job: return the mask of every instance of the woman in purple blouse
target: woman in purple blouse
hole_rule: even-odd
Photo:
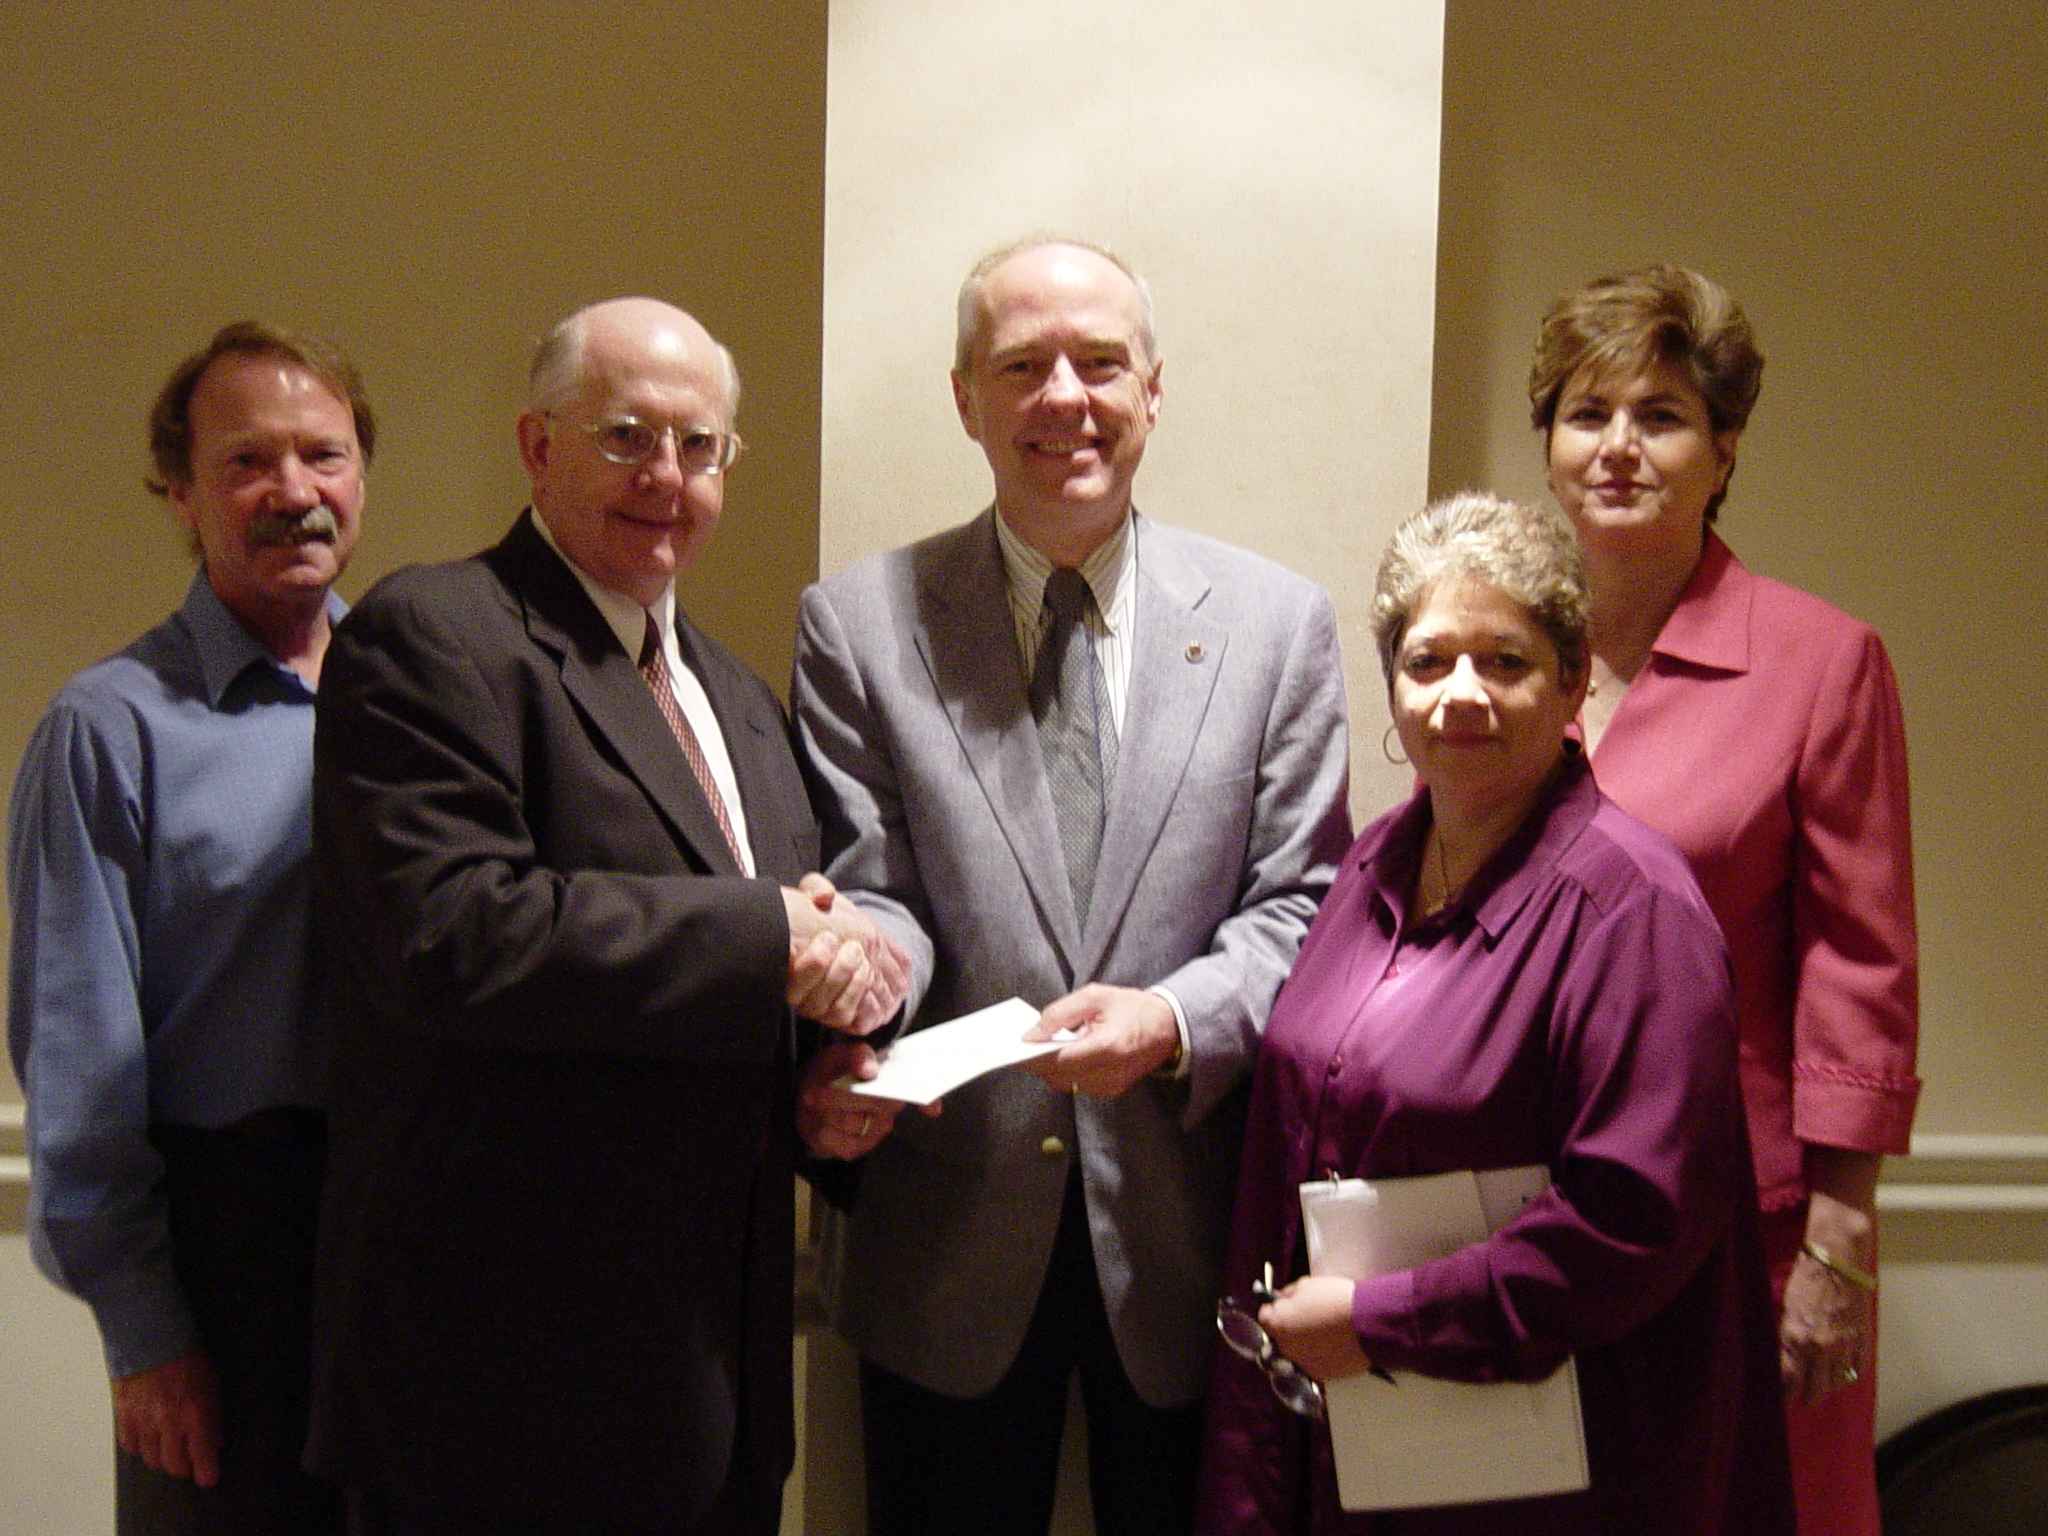
[[[1490,1237],[1428,1264],[1369,1279],[1299,1278],[1257,1313],[1282,1354],[1319,1381],[1386,1367],[1469,1382],[1538,1381],[1576,1357],[1590,1480],[1585,1491],[1514,1501],[1366,1514],[1340,1510],[1326,1427],[1286,1407],[1260,1368],[1219,1346],[1212,1381],[1199,1530],[1209,1533],[1464,1533],[1771,1536],[1794,1528],[1774,1332],[1740,1102],[1730,984],[1720,932],[1677,850],[1604,799],[1568,729],[1584,698],[1589,662],[1585,581],[1571,528],[1560,515],[1471,492],[1428,507],[1398,530],[1380,567],[1372,614],[1396,729],[1424,787],[1358,839],[1322,907],[1271,1017],[1255,1080],[1227,1273],[1230,1296],[1250,1297],[1263,1269],[1298,1276],[1305,1268],[1298,1188],[1305,1181],[1544,1165],[1551,1186]]]

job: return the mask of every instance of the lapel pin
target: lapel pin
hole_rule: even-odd
[[[1205,657],[1205,649],[1200,642],[1192,642],[1187,645],[1185,653],[1187,660],[1191,662],[1200,662]]]

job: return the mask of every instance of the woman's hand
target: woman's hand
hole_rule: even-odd
[[[1817,1403],[1873,1368],[1874,1293],[1803,1251],[1795,1257],[1786,1288],[1780,1324],[1780,1362],[1788,1401]],[[1805,1239],[1810,1245],[1868,1274],[1874,1263],[1874,1189],[1881,1160],[1876,1156],[1809,1144],[1805,1161],[1811,1193]]]
[[[1276,1299],[1260,1309],[1258,1320],[1273,1338],[1281,1353],[1315,1380],[1327,1382],[1371,1369],[1371,1362],[1358,1345],[1351,1314],[1355,1283],[1350,1279],[1331,1276],[1309,1276],[1296,1280],[1278,1293]]]

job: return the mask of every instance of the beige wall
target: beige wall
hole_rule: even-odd
[[[1424,494],[1432,299],[1441,6],[1409,0],[1296,0],[1254,11],[1230,0],[869,0],[834,7],[828,148],[821,552],[824,569],[963,521],[991,498],[986,461],[960,429],[945,376],[953,355],[954,293],[973,260],[995,245],[1036,232],[1067,231],[1110,244],[1149,277],[1157,304],[1165,400],[1135,496],[1150,516],[1217,535],[1311,574],[1334,592],[1353,684],[1355,802],[1378,809],[1404,786],[1375,745],[1384,715],[1362,616],[1374,562],[1392,524]]]
[[[145,410],[169,367],[226,320],[255,314],[332,337],[362,366],[383,427],[363,544],[345,587],[351,594],[397,563],[463,554],[499,536],[524,498],[511,430],[532,338],[576,304],[623,292],[650,292],[692,307],[737,354],[747,386],[740,423],[750,451],[733,478],[722,534],[686,588],[691,609],[777,683],[786,678],[795,592],[815,571],[825,20],[824,0],[652,7],[604,0],[530,0],[515,8],[197,0],[181,7],[23,5],[0,10],[0,265],[7,291],[0,375],[0,773],[8,783],[35,717],[66,676],[129,640],[178,601],[190,569],[166,512],[142,491]]]
[[[1724,535],[1754,567],[1820,593],[1883,631],[1900,677],[1910,739],[1924,973],[1922,1131],[2048,1132],[2048,959],[2048,827],[2037,786],[2048,751],[2048,649],[2040,645],[2048,570],[2048,384],[2038,342],[2048,289],[2039,243],[2048,195],[2048,32],[2036,7],[1978,1],[1932,8],[1908,0],[1792,5],[1685,0],[1619,11],[1583,0],[1452,0],[1446,37],[1445,152],[1431,479],[1434,490],[1480,483],[1532,497],[1545,493],[1522,386],[1536,320],[1551,296],[1599,273],[1652,259],[1675,259],[1713,274],[1745,300],[1769,365],[1722,520]]]

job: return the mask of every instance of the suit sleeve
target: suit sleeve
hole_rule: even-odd
[[[1796,838],[1793,857],[1792,962],[1796,969],[1793,1039],[1794,1130],[1800,1140],[1875,1153],[1905,1153],[1920,1083],[1914,1071],[1917,1035],[1917,958],[1906,746],[1896,683],[1879,637],[1858,626],[1854,639],[1827,659],[1795,784]]]
[[[790,703],[796,722],[801,760],[810,779],[823,826],[824,867],[828,877],[875,917],[911,956],[914,968],[901,1017],[913,1019],[932,979],[935,955],[928,901],[919,879],[893,763],[883,744],[889,739],[874,715],[874,701],[832,602],[823,589],[814,585],[802,595]]]
[[[661,1055],[723,1065],[754,1065],[771,1060],[786,1028],[787,924],[776,882],[692,873],[637,786],[602,749],[515,617],[484,604],[466,607],[405,586],[370,594],[339,629],[322,672],[315,754],[315,834],[322,894],[355,974],[377,1012],[430,1039],[534,1051],[583,1050]]]
[[[1352,836],[1348,810],[1348,741],[1343,676],[1333,607],[1326,593],[1314,588],[1312,600],[1300,604],[1284,649],[1249,783],[1253,806],[1233,912],[1218,925],[1208,949],[1153,983],[1173,993],[1187,1019],[1192,1053],[1184,1124],[1192,1128],[1249,1072],[1268,1013]]]

